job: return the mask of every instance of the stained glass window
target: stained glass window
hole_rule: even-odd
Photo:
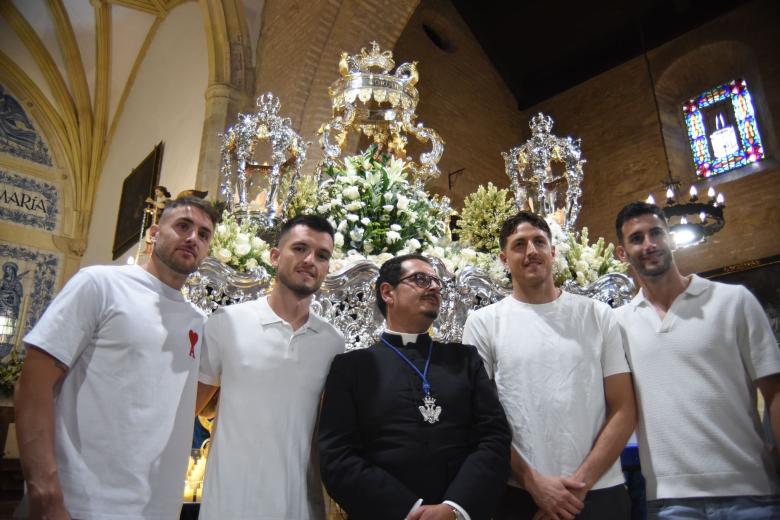
[[[764,151],[756,121],[755,112],[745,79],[738,79],[709,90],[683,104],[683,110],[695,167],[699,177],[709,177],[764,159]]]

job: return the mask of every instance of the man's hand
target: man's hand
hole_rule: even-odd
[[[30,509],[28,518],[31,520],[71,520],[71,517],[65,507],[63,498],[61,494],[55,496],[47,495],[42,495],[35,493],[30,488],[29,493],[29,505]]]
[[[576,514],[580,513],[584,505],[583,499],[587,491],[585,483],[568,478],[560,477],[550,477],[534,472],[534,476],[526,481],[526,489],[531,495],[534,501],[540,510],[534,518],[536,520],[547,518],[554,520],[572,520]]]
[[[447,504],[438,504],[436,505],[424,505],[416,509],[407,516],[407,520],[453,520],[454,518],[453,508]]]

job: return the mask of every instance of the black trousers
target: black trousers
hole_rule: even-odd
[[[589,491],[585,498],[585,505],[581,513],[574,518],[578,520],[629,520],[631,509],[630,500],[626,489],[624,485]],[[522,489],[511,486],[507,486],[493,520],[531,520],[539,509],[528,492]]]

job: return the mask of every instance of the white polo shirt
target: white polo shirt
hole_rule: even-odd
[[[627,350],[633,373],[639,411],[638,432],[642,472],[647,480],[647,500],[667,498],[776,494],[780,488],[769,454],[764,445],[756,405],[755,379],[780,372],[780,351],[768,321],[757,299],[744,287],[713,282],[693,275],[689,286],[674,302],[662,320],[641,291],[631,302],[617,310],[617,315],[627,334]]]
[[[302,520],[321,518],[325,512],[318,469],[311,456],[312,439],[323,387],[332,359],[345,349],[343,337],[328,323],[311,311],[307,323],[296,331],[273,312],[265,298],[221,308],[210,317],[206,325],[204,343],[215,350],[201,360],[200,382],[221,386],[219,410],[206,471],[200,516],[201,520],[241,519],[245,518]]]
[[[619,327],[612,311],[606,304],[581,296],[563,292],[555,301],[544,304],[529,304],[521,302],[510,296],[496,303],[473,312],[466,321],[462,343],[475,345],[483,358],[488,375],[495,380],[499,397],[512,429],[513,447],[533,468],[543,474],[553,476],[571,476],[587,457],[606,419],[606,405],[604,391],[604,378],[629,371]],[[592,488],[599,489],[619,485],[625,482],[617,459]]]

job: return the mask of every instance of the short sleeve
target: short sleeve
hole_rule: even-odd
[[[86,270],[81,270],[71,278],[51,303],[32,330],[24,338],[25,344],[35,347],[49,354],[69,367],[73,365],[85,349],[94,339],[98,326],[102,322],[103,299],[97,280]]]
[[[222,364],[219,340],[220,323],[224,321],[227,317],[223,309],[219,309],[210,316],[207,320],[204,329],[204,336],[201,349],[201,357],[199,373],[199,382],[214,386],[219,386],[221,378]]]
[[[739,287],[739,292],[742,305],[737,308],[742,308],[742,316],[738,323],[739,329],[737,335],[739,343],[740,354],[752,380],[775,374],[780,372],[780,351],[770,323],[761,305],[752,293],[744,287]]]
[[[484,367],[490,379],[494,379],[494,356],[492,347],[489,340],[490,336],[487,331],[480,312],[472,312],[468,317],[465,323],[462,339],[462,344],[475,346],[479,354],[483,361]]]
[[[624,335],[621,331],[620,325],[614,312],[603,303],[604,308],[598,310],[602,312],[602,331],[603,339],[602,360],[601,358],[603,377],[605,378],[614,375],[631,371],[627,361],[624,340]]]

